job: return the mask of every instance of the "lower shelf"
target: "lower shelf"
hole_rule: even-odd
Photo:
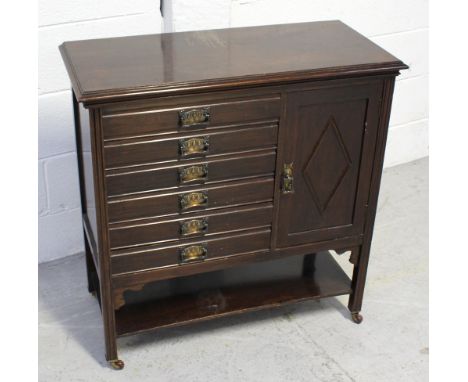
[[[129,292],[128,301],[134,301],[116,311],[116,328],[118,337],[163,327],[175,326],[222,316],[278,306],[289,303],[347,294],[351,293],[351,281],[328,251],[320,253],[293,257],[191,276],[161,281],[151,284],[141,292]],[[146,294],[154,298],[149,301],[141,301],[141,296]]]

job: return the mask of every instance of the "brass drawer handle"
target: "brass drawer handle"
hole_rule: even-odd
[[[192,245],[187,247],[180,250],[180,259],[181,263],[185,263],[201,261],[205,260],[207,256],[208,250],[206,244],[203,244],[199,245]]]
[[[209,149],[209,137],[193,137],[191,138],[179,139],[179,149],[181,156],[185,157],[186,156],[204,154],[208,153]]]
[[[208,167],[207,163],[202,165],[195,165],[187,167],[179,168],[179,179],[180,183],[188,183],[198,181],[206,181],[208,176]]]
[[[196,219],[185,221],[180,223],[180,232],[181,236],[189,236],[199,234],[203,234],[207,232],[208,228],[208,219],[206,218],[202,218],[200,219]]]
[[[283,165],[282,184],[282,188],[283,194],[292,193],[294,192],[294,187],[293,168],[293,164],[291,161],[291,163]]]
[[[182,127],[190,127],[204,125],[208,124],[210,119],[210,113],[209,108],[201,108],[199,109],[183,110],[179,111],[179,120]]]
[[[207,206],[208,202],[208,194],[205,192],[193,192],[185,194],[184,194],[180,196],[180,209],[185,210],[197,207],[202,207]]]

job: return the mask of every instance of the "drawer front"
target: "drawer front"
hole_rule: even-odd
[[[239,156],[233,158],[210,160],[202,162],[198,161],[180,165],[161,168],[137,169],[132,171],[108,173],[106,177],[108,195],[111,196],[140,192],[153,191],[175,187],[180,187],[189,186],[195,184],[208,184],[225,180],[241,178],[262,175],[268,175],[273,176],[275,168],[276,153],[274,151],[260,154]]]
[[[280,114],[280,97],[273,96],[268,98],[231,101],[224,102],[220,101],[201,104],[179,104],[175,107],[155,108],[145,108],[133,111],[121,111],[102,115],[102,123],[105,140],[159,134],[159,133],[179,131],[183,132],[206,127],[237,124],[254,121],[278,119]]]
[[[208,237],[219,234],[254,228],[266,227],[271,225],[272,217],[272,204],[267,204],[260,207],[250,207],[233,210],[234,209],[225,210],[218,212],[198,214],[187,218],[180,218],[130,226],[111,227],[109,233],[111,249],[142,245],[146,245],[164,241],[177,240],[193,240],[193,238]]]
[[[183,265],[195,262],[204,262],[212,260],[235,255],[268,250],[270,246],[270,230],[264,230],[255,232],[207,240],[199,240],[187,243],[161,248],[146,248],[140,251],[126,252],[122,251],[114,252],[111,256],[111,267],[113,275],[121,274],[146,270],[162,267]]]
[[[148,140],[134,140],[106,143],[104,150],[106,168],[110,169],[118,167],[131,166],[204,157],[210,157],[215,155],[238,152],[248,150],[268,148],[276,146],[277,142],[277,124],[269,124],[260,126],[252,126],[247,128],[221,131],[206,131],[199,134],[174,135],[170,137]]]
[[[273,177],[240,182],[232,182],[228,184],[213,186],[208,186],[201,189],[195,189],[171,193],[151,195],[147,195],[139,197],[115,199],[108,202],[108,217],[110,222],[139,219],[167,215],[176,215],[182,213],[188,213],[199,210],[207,210],[223,207],[232,206],[271,201],[273,197]]]

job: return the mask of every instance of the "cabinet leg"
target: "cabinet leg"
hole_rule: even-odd
[[[354,268],[352,280],[352,292],[349,299],[348,307],[352,314],[353,321],[358,322],[362,322],[362,317],[359,313],[361,310],[370,252],[376,213],[380,184],[381,180],[388,129],[387,128],[389,122],[391,105],[395,78],[384,80],[383,96],[383,100],[380,105],[380,120],[375,153],[371,178],[371,182],[367,204],[367,211],[366,222],[364,230],[363,242],[358,251],[358,256],[353,256]]]
[[[105,317],[106,313],[105,309],[103,309],[104,329],[105,339],[106,355],[106,359],[109,364],[112,368],[116,370],[120,370],[124,368],[124,362],[118,358],[117,349],[117,344],[115,332],[115,327],[114,323],[115,317]]]
[[[124,368],[124,362],[118,358],[117,349],[117,340],[114,305],[112,298],[112,291],[109,280],[104,280],[99,286],[100,290],[99,295],[101,299],[101,310],[104,330],[105,348],[106,359],[109,363],[109,364],[113,369],[120,370]],[[101,277],[107,276],[107,273],[101,273]]]
[[[303,276],[312,277],[315,271],[315,265],[316,253],[312,253],[312,254],[305,255],[303,259]]]
[[[90,294],[96,295],[96,287],[94,281],[94,280],[97,276],[93,258],[86,235],[84,232],[85,254],[87,276],[88,290]]]
[[[358,251],[357,253],[353,253],[352,256],[355,260],[351,288],[352,288],[352,292],[349,298],[348,307],[351,312],[352,320],[357,323],[362,323],[362,316],[358,313],[361,311],[368,264],[369,256],[369,246],[363,246],[353,249],[353,251]]]
[[[117,349],[117,338],[115,330],[115,315],[114,311],[110,310],[106,304],[101,304],[104,328],[105,341],[106,359],[109,364],[113,369],[120,370],[124,368],[124,362],[118,358]]]

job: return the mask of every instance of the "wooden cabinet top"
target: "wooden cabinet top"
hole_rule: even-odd
[[[78,101],[89,103],[138,98],[143,96],[176,94],[189,92],[288,82],[394,72],[407,68],[405,64],[375,44],[340,21],[317,22],[215,30],[148,35],[65,42],[60,47]]]

